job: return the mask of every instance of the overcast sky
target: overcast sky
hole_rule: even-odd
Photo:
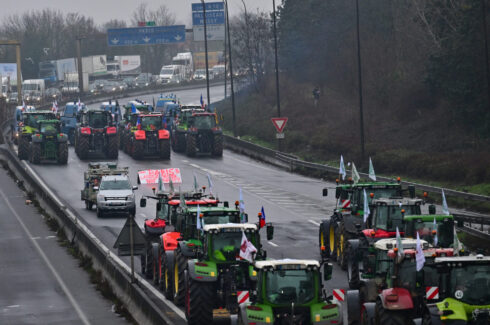
[[[0,0],[0,21],[12,14],[20,14],[26,11],[48,8],[59,10],[65,13],[71,12],[75,12],[92,17],[97,24],[101,24],[112,19],[117,19],[126,20],[129,24],[131,14],[140,3],[146,2],[150,8],[156,8],[162,4],[166,5],[171,11],[175,12],[177,22],[187,25],[186,27],[190,29],[191,19],[191,3],[201,2],[198,0],[115,0]],[[258,7],[260,11],[272,11],[272,0],[244,0],[248,11],[256,11]],[[230,16],[240,13],[243,8],[242,0],[228,0]],[[206,2],[211,2],[214,0],[210,0]],[[276,4],[281,2],[277,0]]]

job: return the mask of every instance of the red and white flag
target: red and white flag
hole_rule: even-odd
[[[252,263],[253,263],[253,254],[257,252],[257,250],[253,244],[248,240],[244,232],[242,230],[242,238],[239,256],[244,259]]]

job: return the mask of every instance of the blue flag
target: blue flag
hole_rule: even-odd
[[[141,126],[141,120],[139,116],[136,123],[136,125],[139,129]]]
[[[259,229],[265,226],[266,222],[266,217],[263,205],[261,209],[261,214],[259,222]]]
[[[204,108],[205,106],[204,103],[202,93],[200,99],[201,108],[205,109]]]
[[[134,104],[135,103],[131,103],[131,113],[137,113],[138,110],[137,109]]]

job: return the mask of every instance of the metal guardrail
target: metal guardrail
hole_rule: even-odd
[[[249,152],[251,156],[264,160],[277,160],[276,165],[288,167],[290,171],[300,168],[306,168],[337,175],[339,170],[337,167],[330,166],[301,160],[297,157],[271,149],[260,146],[253,143],[229,136],[225,136],[225,143],[230,149],[241,152]],[[476,201],[490,202],[490,196],[464,192],[451,189],[438,187],[412,182],[402,181],[402,185],[413,185],[418,190],[434,193],[440,193],[444,190],[445,195]],[[393,178],[377,176],[377,179],[384,181],[392,181]],[[368,174],[364,173],[359,173],[360,177],[368,178]]]

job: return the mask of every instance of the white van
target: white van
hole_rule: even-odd
[[[175,83],[180,83],[182,80],[182,66],[178,65],[166,65],[168,66],[163,66],[161,70],[159,75],[159,79],[160,83],[164,84]]]

